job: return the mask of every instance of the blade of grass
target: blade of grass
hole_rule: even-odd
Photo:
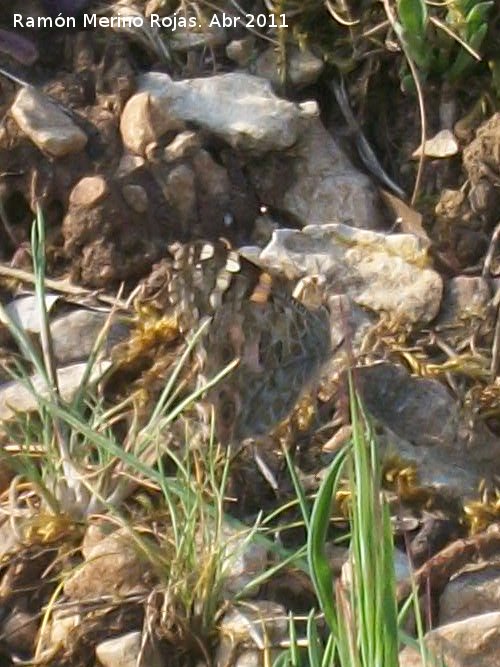
[[[325,615],[325,619],[333,635],[337,635],[338,628],[336,611],[333,602],[333,577],[324,547],[330,522],[332,500],[339,483],[348,450],[345,448],[338,453],[330,467],[321,485],[312,510],[307,546],[308,559],[311,576],[321,609]]]

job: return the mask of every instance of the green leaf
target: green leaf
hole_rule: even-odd
[[[324,649],[323,644],[317,630],[317,624],[314,612],[312,609],[308,617],[307,624],[308,654],[310,667],[321,667],[322,663],[322,658],[324,654]]]
[[[487,19],[489,11],[494,4],[493,0],[488,0],[483,2],[480,2],[473,7],[466,16],[467,32],[468,37],[472,38],[475,33],[480,29]]]
[[[290,667],[291,663],[290,654],[290,650],[285,650],[287,651],[282,651],[276,658],[273,663],[273,667]]]
[[[301,662],[299,649],[297,640],[297,636],[295,622],[294,618],[292,613],[290,611],[289,616],[289,634],[290,644],[289,655],[290,663],[291,667],[300,667]]]
[[[468,67],[477,62],[468,52],[463,49],[461,49],[456,58],[452,66],[448,70],[447,75],[450,81],[456,81],[464,72]],[[469,41],[469,45],[476,51],[481,45],[487,32],[488,27],[487,24],[483,24],[473,36],[473,38]]]
[[[331,569],[324,548],[331,515],[331,502],[340,479],[346,457],[347,448],[340,451],[331,465],[326,476],[321,485],[312,510],[307,549],[311,577],[326,621],[332,631],[336,634],[337,622],[335,608],[333,602],[333,579]]]
[[[427,20],[427,10],[424,0],[398,0],[398,13],[400,22],[395,26],[399,37],[403,43],[407,50],[409,55],[420,69],[425,72],[429,70],[432,54],[428,40],[426,36]]]
[[[427,20],[427,9],[424,0],[398,0],[397,4],[398,14],[407,39],[417,38],[424,39],[425,35]]]
[[[492,86],[496,93],[497,98],[500,99],[500,58],[491,61],[488,63],[492,76]]]

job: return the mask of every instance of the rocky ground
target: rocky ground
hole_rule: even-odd
[[[394,66],[387,56],[341,86],[338,72],[312,48],[288,47],[286,87],[275,33],[206,25],[199,33],[181,29],[172,34],[105,28],[12,28],[11,13],[48,17],[54,4],[32,0],[0,8],[0,297],[7,312],[38,344],[42,326],[33,292],[31,226],[38,206],[44,213],[48,278],[46,301],[61,395],[66,402],[76,396],[98,333],[111,317],[105,348],[91,375],[105,401],[141,392],[143,421],[185,344],[171,325],[161,324],[129,297],[167,254],[170,243],[224,238],[258,266],[297,284],[296,293],[305,304],[318,299],[330,312],[332,351],[316,383],[282,424],[253,444],[280,489],[274,489],[248,453],[229,481],[230,514],[245,522],[284,503],[293,494],[283,461],[283,446],[292,451],[307,490],[316,491],[325,468],[350,436],[345,369],[352,368],[356,385],[374,423],[382,457],[383,481],[394,517],[400,598],[408,591],[408,550],[419,582],[431,592],[429,644],[444,652],[448,665],[496,665],[500,642],[498,500],[500,466],[499,309],[500,112],[492,95],[480,97],[476,81],[465,94],[428,80],[426,90],[428,143],[421,147],[417,98],[401,94]],[[50,511],[15,463],[17,457],[38,456],[36,437],[28,454],[20,449],[15,423],[38,409],[33,393],[9,374],[20,351],[5,327],[1,329],[0,433],[3,445],[0,612],[0,651],[4,665],[25,658],[49,665],[161,665],[175,645],[175,662],[225,665],[261,657],[261,617],[273,617],[266,631],[276,645],[288,636],[287,611],[307,612],[314,602],[311,585],[293,570],[270,577],[247,608],[223,607],[217,611],[221,635],[201,643],[175,612],[175,593],[161,588],[155,559],[146,561],[124,525],[105,517],[110,505],[89,502],[80,520]],[[224,539],[235,546],[221,599],[228,601],[277,556],[257,542],[240,543],[238,531],[228,522]],[[151,544],[170,528],[158,506],[154,482],[140,495],[135,484],[107,497],[124,504],[130,521]],[[106,7],[108,16],[119,11],[170,15],[169,3],[149,2]],[[164,436],[170,446],[180,448],[197,417],[188,411]],[[346,552],[332,547],[332,569],[340,571]],[[241,3],[250,13],[268,13],[267,4]],[[285,546],[297,544],[301,537],[282,529]],[[421,664],[405,648],[400,665]],[[380,164],[365,159],[367,138]],[[125,449],[124,423],[117,420],[116,431]],[[63,6],[93,10],[91,2]],[[223,10],[235,14],[237,5],[228,1]],[[153,642],[148,627],[162,628]],[[39,377],[34,383],[41,394],[45,385]]]

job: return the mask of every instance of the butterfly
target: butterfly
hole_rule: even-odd
[[[329,357],[331,349],[329,312],[325,307],[309,308],[293,296],[293,282],[278,274],[263,269],[234,250],[224,241],[213,242],[196,241],[170,246],[170,256],[153,267],[152,274],[140,285],[140,301],[152,303],[158,309],[176,313],[179,328],[187,335],[195,331],[205,318],[212,318],[207,333],[199,342],[197,352],[200,363],[200,383],[213,377],[235,359],[239,361],[232,371],[206,393],[205,402],[214,408],[216,433],[222,444],[241,442],[244,438],[265,435],[288,416],[305,390],[317,376],[319,368]]]

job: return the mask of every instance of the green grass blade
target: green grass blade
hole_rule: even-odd
[[[325,553],[324,547],[330,522],[332,502],[345,462],[347,449],[343,449],[338,454],[330,466],[326,476],[321,485],[312,510],[307,547],[308,559],[312,581],[315,588],[319,603],[331,632],[337,633],[337,621],[335,607],[333,601],[333,579],[329,562]]]

